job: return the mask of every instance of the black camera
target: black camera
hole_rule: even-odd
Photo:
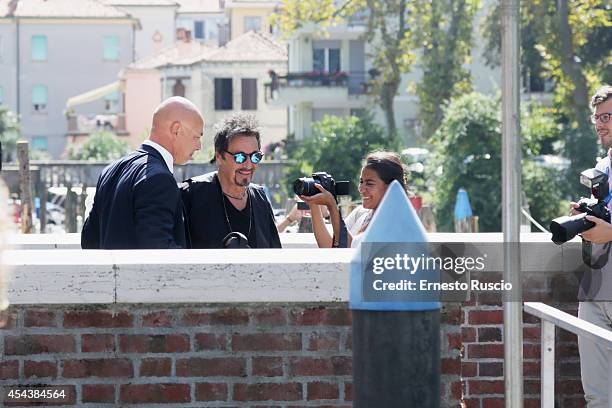
[[[348,181],[335,181],[332,176],[325,172],[317,172],[312,174],[312,178],[304,177],[297,179],[294,183],[294,192],[300,196],[313,196],[320,192],[315,186],[316,182],[320,185],[335,196],[342,195],[348,195],[350,182]]]
[[[609,191],[608,176],[604,173],[594,168],[582,172],[580,178],[581,183],[591,189],[592,198],[582,198],[578,201],[579,206],[576,210],[582,213],[572,216],[567,216],[559,217],[553,220],[550,225],[550,229],[553,235],[551,239],[555,244],[559,245],[570,240],[579,234],[593,227],[596,224],[586,219],[586,215],[590,215],[602,219],[610,224],[610,213],[607,207]]]

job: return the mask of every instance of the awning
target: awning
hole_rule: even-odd
[[[66,103],[66,108],[70,108],[75,106],[93,101],[100,99],[113,92],[120,90],[121,86],[120,81],[114,82],[95,89],[86,92],[69,98]]]

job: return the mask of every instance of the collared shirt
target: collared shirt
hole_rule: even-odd
[[[155,142],[152,141],[147,139],[142,143],[152,147],[158,151],[162,156],[168,168],[173,175],[173,157],[170,152],[169,152],[163,147]]]

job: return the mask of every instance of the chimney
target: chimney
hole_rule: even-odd
[[[181,42],[183,42],[187,43],[191,42],[191,31],[184,28],[177,28],[176,33],[176,41],[180,43]]]

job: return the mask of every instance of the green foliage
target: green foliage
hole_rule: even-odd
[[[336,180],[347,180],[351,182],[351,194],[353,198],[358,198],[357,184],[364,157],[370,152],[374,150],[393,147],[385,135],[384,129],[373,122],[369,116],[359,118],[354,116],[344,117],[326,116],[320,121],[313,125],[313,136],[301,141],[297,141],[290,135],[285,142],[285,150],[288,157],[292,162],[286,172],[284,186],[291,196],[293,193],[293,182],[300,177],[309,176],[315,171],[325,171],[332,175]]]
[[[452,231],[454,207],[458,188],[463,188],[468,192],[474,214],[479,216],[479,227],[482,232],[501,231],[501,194],[502,190],[501,157],[501,108],[499,98],[493,98],[476,93],[472,93],[454,99],[445,110],[445,119],[434,136],[434,152],[433,169],[442,168],[442,174],[431,178],[435,181],[435,202],[437,223],[439,231]],[[531,111],[523,111],[523,148],[524,156],[522,168],[523,178],[523,190],[526,195],[532,216],[546,227],[551,219],[559,216],[560,203],[563,195],[560,189],[562,172],[556,170],[537,167],[531,159],[533,155],[557,152],[552,148],[561,135],[546,122],[555,123],[544,108],[532,107]]]
[[[126,154],[129,150],[128,142],[120,139],[111,132],[103,131],[92,133],[84,143],[80,145],[71,145],[67,146],[67,155],[69,159],[74,160],[105,161],[114,160],[119,158]]]
[[[16,114],[5,107],[0,107],[0,141],[2,144],[2,160],[6,162],[15,161],[16,144],[19,138],[19,122]]]
[[[198,151],[194,153],[192,160],[192,162],[200,162],[209,163],[212,158],[213,158],[215,153],[213,145],[209,145],[203,149]]]
[[[52,156],[51,155],[48,151],[40,150],[30,149],[29,154],[29,158],[32,162],[33,160],[40,161],[48,161],[52,160]]]

